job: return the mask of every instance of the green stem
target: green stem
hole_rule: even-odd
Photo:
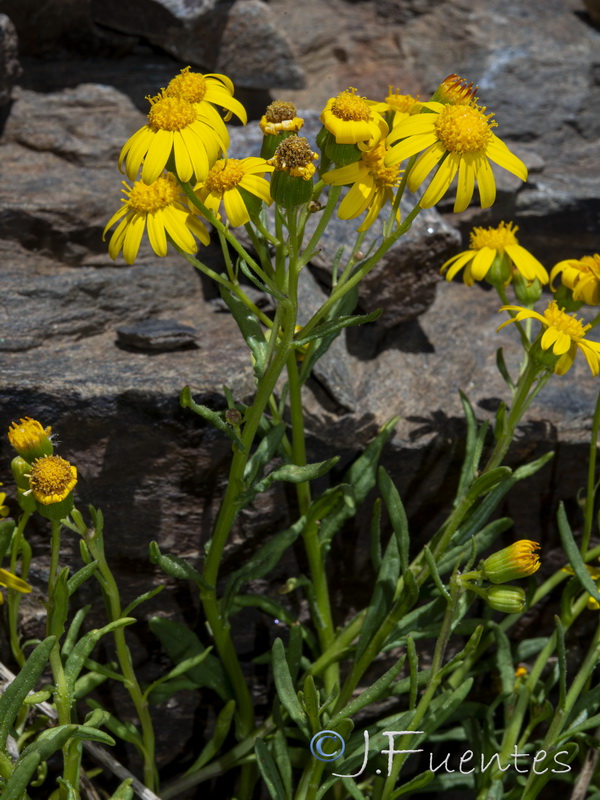
[[[31,514],[25,511],[19,519],[17,527],[14,532],[11,544],[10,573],[16,574],[19,551],[23,551],[22,563],[20,576],[23,580],[27,580],[30,560],[31,548],[23,537],[23,533]],[[19,610],[22,597],[22,593],[12,590],[8,591],[8,612],[9,632],[11,651],[16,662],[21,668],[25,663],[26,659],[20,644],[20,637],[18,631],[18,624]]]
[[[597,398],[592,424],[587,481],[587,488],[584,511],[584,522],[581,546],[581,553],[585,554],[588,550],[593,524],[595,500],[596,488],[596,466],[598,439],[600,424],[600,391]]]
[[[330,190],[327,203],[315,230],[304,250],[300,263],[300,268],[306,265],[315,255],[315,249],[323,234],[334,212],[342,187],[332,187]]]
[[[143,768],[145,785],[153,791],[158,787],[158,780],[155,758],[155,735],[148,702],[140,686],[134,669],[130,652],[123,628],[117,628],[113,633],[117,658],[124,680],[124,685],[130,696],[139,718],[143,748]],[[102,531],[92,531],[90,537],[85,539],[88,548],[94,560],[98,561],[98,572],[110,622],[122,619],[121,601],[117,583],[106,559]]]

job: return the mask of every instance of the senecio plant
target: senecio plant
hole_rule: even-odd
[[[230,439],[232,454],[226,489],[200,564],[193,565],[150,542],[150,560],[175,580],[189,581],[199,592],[205,620],[197,631],[159,616],[148,622],[174,666],[149,686],[138,680],[126,638],[139,606],[163,587],[153,587],[125,607],[105,553],[103,513],[75,507],[78,470],[56,450],[50,423],[25,416],[8,428],[15,487],[7,493],[21,513],[14,522],[2,494],[0,530],[0,583],[7,588],[5,627],[18,673],[0,696],[0,794],[4,800],[98,798],[93,782],[97,759],[119,778],[112,800],[215,796],[241,800],[270,797],[274,800],[389,800],[461,789],[472,798],[536,798],[547,783],[576,797],[600,798],[597,770],[600,688],[593,673],[600,654],[600,621],[575,662],[566,656],[578,622],[598,614],[599,547],[590,546],[595,521],[596,459],[600,401],[593,416],[588,478],[575,537],[562,504],[557,517],[564,553],[543,581],[538,574],[545,544],[531,540],[532,531],[507,534],[513,521],[493,515],[509,489],[546,465],[552,454],[513,469],[503,464],[518,425],[534,398],[549,380],[564,380],[580,351],[594,376],[600,372],[600,344],[587,337],[592,326],[573,315],[581,306],[600,306],[600,255],[560,261],[550,272],[519,242],[514,222],[473,229],[469,248],[440,266],[448,281],[461,272],[467,287],[484,280],[499,292],[500,311],[522,346],[522,362],[508,367],[499,348],[497,362],[508,392],[489,431],[462,395],[468,430],[455,501],[438,529],[425,544],[411,531],[398,490],[378,460],[397,420],[387,422],[337,483],[330,478],[338,457],[308,464],[301,390],[315,364],[344,328],[376,320],[379,311],[354,315],[359,282],[410,227],[421,210],[438,204],[456,180],[456,213],[471,205],[476,184],[482,209],[494,204],[496,189],[491,162],[526,181],[527,168],[496,135],[494,115],[478,103],[474,85],[451,74],[428,101],[391,91],[382,102],[367,100],[350,88],[327,102],[316,142],[307,141],[293,103],[273,101],[259,123],[264,135],[260,154],[233,158],[226,121],[233,115],[246,124],[246,112],[226,75],[200,75],[185,68],[150,103],[147,123],[125,143],[118,162],[128,177],[121,206],[106,226],[110,256],[134,263],[145,234],[158,257],[171,247],[217,284],[247,346],[257,389],[247,403],[225,387],[226,411],[202,406],[185,386],[180,403]],[[182,765],[183,772],[161,782],[156,765],[152,709],[182,687],[211,693],[216,709],[206,738]],[[365,504],[372,505],[370,529],[373,584],[369,604],[347,616],[333,611],[326,569],[330,546]],[[233,574],[223,574],[221,559],[238,514],[277,480],[295,485],[290,528],[274,531]],[[45,638],[23,642],[19,613],[34,557],[25,531],[32,515],[45,519],[50,531]],[[348,244],[333,260],[329,296],[307,321],[299,305],[299,282],[333,216],[348,221]],[[272,680],[260,688],[236,650],[231,619],[251,605],[282,632],[255,661],[268,664]],[[291,574],[276,593],[254,594],[247,582],[268,577],[291,545],[304,547],[309,574]],[[557,612],[529,638],[510,636],[526,611],[551,600]],[[92,608],[76,602],[83,582],[99,583],[106,623],[92,628],[85,619]],[[131,702],[104,709],[94,689],[112,681]],[[108,753],[117,738],[133,747],[132,775]],[[214,271],[201,258],[211,236],[222,245],[222,271]],[[64,564],[60,538],[79,538],[81,564]],[[101,639],[112,640],[113,662],[100,662],[94,649]],[[402,218],[399,208],[406,189],[420,197]],[[270,312],[258,307],[248,286],[270,296]],[[383,232],[369,244],[365,237],[377,217]],[[259,688],[269,702],[258,717],[254,698]],[[545,285],[553,298],[537,311]]]

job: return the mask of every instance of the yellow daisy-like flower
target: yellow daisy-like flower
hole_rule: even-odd
[[[536,551],[540,549],[540,545],[536,542],[528,540],[520,540],[490,556],[481,564],[481,570],[483,577],[493,583],[499,584],[527,577],[536,572],[540,566],[540,560]]]
[[[420,111],[422,106],[417,97],[409,94],[402,94],[398,89],[394,89],[390,86],[388,89],[388,94],[384,100],[385,106],[385,110],[393,112],[393,119],[392,128],[402,120]]]
[[[205,182],[195,187],[195,192],[199,200],[203,203],[218,216],[221,201],[231,226],[236,227],[250,222],[250,214],[244,196],[244,191],[250,193],[269,205],[272,201],[269,182],[261,176],[266,172],[270,172],[275,168],[268,164],[264,159],[256,157],[249,157],[244,159],[224,159],[217,161],[211,169]]]
[[[27,593],[31,592],[32,588],[28,583],[17,576],[4,569],[0,568],[0,586],[22,593]],[[4,603],[4,599],[2,593],[0,593],[0,604]]]
[[[204,110],[210,116],[217,106],[228,110],[224,120],[228,121],[234,113],[244,125],[247,121],[247,113],[242,103],[233,97],[234,87],[233,83],[225,74],[204,74],[193,72],[189,66],[182,69],[179,74],[172,79],[168,85],[165,93],[170,96],[182,97],[195,105],[202,104]]]
[[[9,442],[14,449],[21,457],[30,462],[39,457],[52,454],[53,450],[53,446],[51,440],[51,434],[52,428],[49,426],[44,428],[40,422],[29,417],[21,418],[19,422],[12,422],[9,428],[8,435]]]
[[[30,477],[30,491],[36,500],[43,505],[49,505],[60,502],[68,496],[77,483],[77,468],[64,459],[58,456],[51,455],[36,459],[31,468]]]
[[[122,206],[110,219],[104,229],[103,238],[114,224],[120,220],[119,224],[110,239],[108,250],[111,258],[116,259],[121,250],[127,264],[132,264],[137,256],[144,230],[147,230],[149,241],[155,253],[162,257],[167,255],[167,236],[185,252],[195,254],[198,249],[194,235],[204,244],[208,245],[210,241],[208,231],[202,222],[191,215],[184,204],[185,198],[173,176],[167,175],[157,178],[150,186],[141,181],[136,181],[132,188],[124,182]]]
[[[229,146],[229,137],[225,124],[214,107],[209,103],[194,103],[179,95],[168,94],[164,91],[148,100],[151,104],[147,124],[130,137],[123,147],[119,157],[119,169],[125,162],[125,171],[130,180],[135,180],[141,165],[141,178],[144,183],[151,184],[161,175],[171,158],[173,165],[173,171],[181,181],[187,182],[195,177],[197,181],[205,179],[210,167]]]
[[[548,275],[546,269],[532,254],[519,244],[516,234],[518,227],[511,222],[507,223],[501,221],[497,227],[474,227],[470,234],[470,249],[453,256],[442,265],[440,272],[447,271],[446,277],[449,282],[464,267],[463,281],[466,285],[473,286],[475,281],[484,279],[493,265],[497,264],[501,271],[503,264],[498,262],[504,259],[506,268],[504,283],[511,282],[513,267],[530,283],[537,278],[542,285],[548,283]]]
[[[388,134],[388,125],[379,112],[385,108],[384,104],[373,102],[356,94],[356,89],[351,88],[342,92],[336,97],[328,100],[320,118],[324,126],[333,136],[338,144],[365,144],[369,150]]]
[[[552,282],[557,274],[561,273],[561,280],[563,285],[572,290],[573,299],[591,305],[600,305],[600,254],[595,254],[591,256],[584,256],[579,259],[569,259],[558,262],[552,269],[550,277]]]
[[[585,325],[579,320],[563,311],[555,301],[551,301],[543,315],[529,309],[514,305],[506,305],[501,307],[500,311],[506,310],[517,312],[515,316],[500,325],[498,331],[512,322],[519,322],[527,318],[532,318],[541,322],[545,329],[540,342],[542,350],[550,350],[554,355],[559,357],[554,367],[554,372],[559,375],[565,374],[573,364],[578,348],[582,351],[594,376],[600,372],[600,343],[584,339],[586,332],[591,328],[590,324]]]
[[[264,135],[277,135],[283,133],[297,133],[304,126],[304,120],[296,115],[296,107],[292,102],[282,101],[273,101],[267,108],[264,114],[259,121],[259,126]]]
[[[387,151],[385,144],[381,143],[371,151],[363,152],[360,161],[355,162],[323,174],[322,179],[326,184],[339,185],[353,184],[338,208],[338,218],[343,219],[353,219],[369,209],[365,219],[357,230],[361,232],[369,228],[380,213],[386,202],[393,202],[393,188],[398,186],[400,171],[397,166],[387,167],[384,162],[384,157]]]
[[[473,103],[447,103],[432,101],[423,104],[423,111],[402,121],[395,127],[390,141],[400,140],[391,149],[386,159],[387,165],[394,165],[421,152],[408,175],[408,188],[415,193],[436,166],[436,171],[420,202],[422,208],[433,207],[445,194],[458,174],[457,190],[454,212],[464,211],[471,202],[476,181],[478,185],[481,208],[492,206],[496,196],[496,183],[489,161],[494,162],[523,180],[527,178],[527,168],[491,130],[497,124],[491,119],[494,114],[485,114],[486,109]]]

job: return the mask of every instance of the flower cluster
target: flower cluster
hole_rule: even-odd
[[[18,489],[18,499],[23,510],[30,513],[35,510],[47,518],[58,520],[66,517],[73,508],[73,490],[77,482],[77,468],[64,459],[54,454],[54,448],[51,438],[51,427],[46,428],[37,420],[27,417],[11,424],[8,434],[9,442],[17,454],[11,465],[14,479]]]

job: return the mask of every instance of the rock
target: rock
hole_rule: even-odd
[[[176,320],[151,318],[131,325],[118,327],[116,331],[117,335],[117,345],[124,347],[129,347],[138,350],[152,352],[163,352],[183,349],[197,346],[199,333],[194,327],[180,323]]]
[[[6,14],[0,14],[0,107],[5,105],[10,102],[13,86],[22,73],[22,70],[18,58],[18,41],[16,31],[14,25]]]
[[[304,84],[304,79],[287,38],[277,24],[268,5],[260,0],[237,0],[233,3],[216,0],[205,0],[192,4],[178,0],[135,0],[125,3],[114,0],[92,0],[92,13],[95,21],[108,28],[142,37],[179,60],[199,67],[208,72],[224,72],[240,86],[261,89],[276,87],[301,88]],[[261,42],[268,51],[267,59],[261,48],[256,48],[256,42]]]
[[[20,55],[33,55],[40,57],[55,54],[63,48],[72,50],[88,56],[97,49],[98,42],[102,37],[94,28],[91,17],[89,0],[49,0],[41,4],[35,0],[2,0],[2,11],[10,18],[18,33]]]

